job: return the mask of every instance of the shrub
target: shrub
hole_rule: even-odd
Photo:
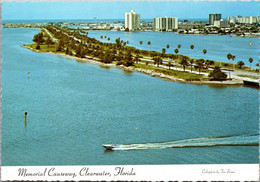
[[[40,50],[40,45],[38,44],[37,43],[36,50]]]
[[[224,72],[222,72],[219,66],[215,66],[214,70],[210,73],[209,77],[212,77],[214,81],[215,80],[226,80],[227,76]]]

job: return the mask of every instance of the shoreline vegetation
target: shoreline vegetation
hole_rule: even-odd
[[[178,54],[181,44],[174,50],[175,54],[166,54],[166,51],[169,47],[168,43],[161,53],[160,52],[143,50],[128,46],[129,42],[121,40],[117,38],[114,43],[104,43],[92,38],[88,37],[88,32],[78,29],[74,29],[57,26],[49,25],[41,29],[40,33],[34,35],[33,40],[35,43],[21,46],[39,53],[50,53],[74,59],[79,62],[84,62],[98,64],[104,67],[116,67],[128,71],[135,71],[143,73],[166,80],[187,83],[202,84],[225,85],[244,85],[243,79],[259,83],[258,78],[258,74],[259,70],[246,67],[242,63],[236,65],[228,63],[213,61],[214,60],[195,59],[182,55]],[[101,39],[106,39],[110,42],[110,38],[105,36],[101,36]],[[208,50],[204,49],[202,53],[206,54]],[[195,46],[191,45],[191,52],[194,47]],[[151,45],[150,40],[146,44]],[[231,55],[231,59],[235,59],[234,56]],[[140,45],[144,42],[140,41]],[[229,58],[230,54],[226,56]]]

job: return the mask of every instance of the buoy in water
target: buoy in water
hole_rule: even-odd
[[[24,115],[24,122],[26,128],[26,120],[27,112],[25,112]]]

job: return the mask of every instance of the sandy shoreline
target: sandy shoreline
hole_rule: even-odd
[[[160,73],[145,69],[130,67],[126,67],[122,65],[116,66],[118,65],[112,64],[103,63],[91,58],[80,58],[73,56],[61,53],[47,52],[41,52],[30,47],[26,46],[20,46],[22,47],[33,51],[39,53],[47,53],[56,55],[68,58],[73,59],[79,62],[87,63],[96,64],[103,66],[113,67],[122,69],[128,71],[134,71],[144,73],[149,75],[153,77],[157,77],[163,79],[167,81],[180,82],[184,83],[197,84],[217,85],[221,85],[226,86],[224,85],[240,86],[244,85],[243,81],[242,80],[232,79],[234,80],[220,81],[202,81],[204,80],[198,81],[187,81],[183,79],[178,78],[161,73]]]

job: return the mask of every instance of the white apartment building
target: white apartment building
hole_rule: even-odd
[[[225,19],[231,24],[235,24],[236,22],[236,20],[237,18],[233,16],[230,16]]]
[[[229,23],[234,23],[232,24],[236,23],[247,24],[259,23],[258,17],[248,16],[250,17],[244,17],[237,15],[239,16],[234,17],[230,16],[231,17],[227,17],[227,21],[228,19]]]
[[[229,21],[224,20],[220,19],[222,20],[214,21],[214,25],[215,27],[224,28],[228,28],[229,26]]]
[[[132,12],[125,12],[125,28],[128,28],[130,30],[135,30],[140,28],[140,14],[135,14],[137,13],[133,10],[130,11]]]
[[[154,17],[153,19],[153,23],[154,23],[153,27],[155,30],[159,30],[164,31],[162,30],[168,31],[176,29],[178,29],[178,19],[175,17]]]

